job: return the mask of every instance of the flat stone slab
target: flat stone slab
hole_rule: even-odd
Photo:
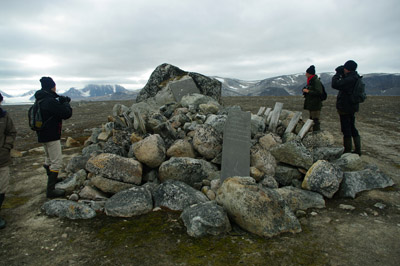
[[[222,159],[221,170],[221,184],[227,177],[240,176],[250,176],[250,162],[251,118],[251,113],[235,109],[229,111],[227,120],[226,120],[223,137]]]
[[[171,91],[174,97],[177,102],[180,102],[183,96],[194,93],[201,94],[200,90],[198,88],[194,82],[192,78],[185,78],[187,79],[183,79],[169,83],[169,88]]]

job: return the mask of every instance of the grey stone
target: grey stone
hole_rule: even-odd
[[[119,217],[130,217],[139,215],[144,214],[150,212],[153,208],[153,204],[151,192],[147,188],[135,186],[131,188],[114,194],[106,203],[105,206],[105,211],[106,215],[110,216]]]
[[[195,186],[195,183],[202,182],[203,179],[206,179],[210,176],[214,175],[217,171],[217,167],[208,162],[204,160],[185,157],[171,157],[169,160],[162,163],[159,168],[159,178],[161,182],[165,182],[167,180],[176,180],[181,181],[191,186]]]
[[[364,169],[365,165],[358,154],[350,153],[344,153],[341,157],[333,162],[335,165],[339,166],[342,170],[343,171],[347,172],[354,171],[359,171]]]
[[[194,112],[195,111],[199,110],[199,106],[202,104],[209,104],[213,103],[217,105],[218,105],[218,102],[216,100],[209,96],[201,94],[195,93],[194,94],[186,95],[182,97],[181,101],[181,105],[190,109],[190,107],[194,108]]]
[[[138,161],[145,164],[151,168],[155,168],[161,165],[161,163],[165,160],[166,156],[166,151],[165,144],[162,138],[158,134],[154,134],[149,136],[144,139],[133,144],[132,145],[133,152]]]
[[[102,191],[107,193],[114,194],[120,192],[120,191],[128,189],[134,186],[134,185],[130,183],[126,183],[111,179],[107,178],[98,175],[91,178],[91,184]]]
[[[344,147],[317,147],[319,148],[314,148],[312,151],[313,157],[313,161],[315,162],[319,160],[323,160],[332,161],[339,159],[343,153],[344,149]]]
[[[377,169],[363,169],[365,170],[350,172],[344,172],[343,180],[338,193],[340,197],[355,198],[358,193],[364,191],[392,186],[395,184],[392,179],[386,175],[381,171]]]
[[[89,186],[85,186],[79,193],[79,197],[84,199],[95,200],[104,200],[108,199],[108,196],[103,192],[93,187]]]
[[[182,211],[186,208],[194,204],[201,203],[209,201],[207,197],[203,193],[180,181],[172,180],[168,180],[163,183],[155,190],[153,194],[155,207],[162,207],[177,211]]]
[[[274,176],[277,182],[283,186],[287,186],[292,184],[292,180],[295,179],[301,179],[303,175],[299,172],[297,168],[288,165],[278,164],[275,170],[275,176]]]
[[[68,200],[54,199],[56,200],[51,200],[44,203],[41,208],[48,216],[56,216],[61,218],[76,219],[90,219],[96,216],[96,212],[88,206],[84,204]]]
[[[131,158],[126,158],[116,155],[107,153],[103,153],[89,159],[86,165],[86,169],[90,172],[94,173],[97,175],[103,175],[111,179],[128,183],[136,184],[140,184],[142,179],[142,167],[141,163]]]
[[[68,193],[70,193],[74,191],[76,189],[81,187],[84,183],[86,179],[87,175],[86,171],[83,169],[81,169],[70,177],[56,184],[55,188],[64,190]]]
[[[126,106],[121,104],[115,104],[112,111],[112,115],[115,116],[121,116],[124,114],[122,113],[128,112],[130,111],[129,107]]]
[[[209,202],[201,203],[185,208],[180,217],[183,221],[187,229],[188,234],[193,237],[201,237],[207,235],[217,235],[225,233],[231,231],[231,226],[227,215],[223,208],[215,203],[216,202]]]
[[[85,168],[86,164],[90,157],[87,155],[76,155],[69,160],[65,170],[68,173],[74,173],[80,170]]]
[[[223,141],[221,173],[221,181],[225,180],[227,177],[238,176],[249,176],[250,172],[250,144],[251,134],[250,130],[251,124],[251,114],[247,112],[243,112],[239,109],[230,109],[224,130]]]
[[[289,206],[292,211],[295,212],[298,210],[306,210],[310,208],[325,208],[325,202],[323,197],[321,194],[297,188],[290,186],[279,188],[275,190],[284,198],[284,199]]]
[[[191,143],[187,140],[180,139],[180,140],[175,141],[167,151],[167,153],[166,153],[168,157],[185,157],[194,158],[196,157],[195,152]]]
[[[273,176],[275,175],[275,171],[277,164],[275,159],[269,151],[265,149],[260,145],[257,144],[250,149],[250,162],[251,160],[250,166],[255,167],[267,175]]]
[[[222,150],[222,143],[221,145],[222,140],[221,136],[214,128],[209,125],[203,125],[196,128],[194,137],[193,138],[193,146],[198,153],[202,155],[205,159],[211,160],[217,156]]]
[[[86,147],[82,150],[82,156],[87,157],[87,159],[89,158],[92,153],[102,151],[102,148],[100,144],[96,143],[97,144],[92,144]]]
[[[332,134],[330,132],[323,130],[315,132],[313,132],[308,134],[304,137],[302,141],[305,147],[311,149],[309,148],[325,147],[329,147],[333,146],[334,142],[334,138]]]
[[[266,125],[265,124],[265,120],[263,117],[252,114],[251,115],[251,135],[252,137],[256,135],[258,133],[263,133],[265,130]]]
[[[275,178],[272,176],[267,175],[267,176],[264,177],[259,183],[262,187],[271,188],[278,188],[279,186],[279,185]]]
[[[252,233],[265,237],[271,237],[286,232],[290,232],[294,233],[301,232],[301,227],[299,222],[279,193],[273,189],[263,188],[259,188],[252,177],[233,177],[226,179],[218,191],[216,201],[223,206],[232,220],[242,228]]]
[[[271,133],[269,133],[263,136],[259,139],[259,143],[264,149],[269,150],[274,147],[278,146],[278,145],[282,144],[282,140],[277,134]]]
[[[294,166],[301,167],[307,169],[312,166],[313,160],[312,155],[300,141],[296,140],[291,141],[287,142],[280,145],[271,149],[271,152],[277,161],[288,164]]]
[[[303,181],[302,186],[303,189],[314,191],[319,193],[328,198],[332,198],[335,193],[339,190],[340,183],[342,182],[343,176],[343,172],[336,166],[324,160],[320,160],[315,163],[312,166],[308,171]]]
[[[205,124],[212,126],[218,133],[222,135],[225,125],[227,119],[227,115],[213,115],[215,114],[208,116],[205,122]]]
[[[214,102],[212,103],[204,104],[200,104],[199,107],[200,112],[201,112],[206,115],[213,114],[219,113],[218,112],[220,108],[220,105],[218,103]]]

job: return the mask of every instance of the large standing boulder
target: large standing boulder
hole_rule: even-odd
[[[180,181],[172,180],[167,180],[167,181],[159,185],[153,193],[155,207],[161,207],[177,211],[182,211],[186,208],[194,204],[202,203],[208,201],[208,199],[203,193]]]
[[[109,199],[107,201],[105,205],[105,212],[108,216],[121,217],[130,217],[143,214],[150,212],[153,208],[153,202],[151,192],[144,187],[135,186],[129,189],[121,191],[115,194]]]
[[[293,141],[286,142],[282,144],[271,149],[271,152],[277,161],[306,169],[310,168],[313,163],[313,159],[312,155],[308,149],[298,140],[291,140]]]
[[[217,171],[217,167],[210,163],[204,160],[184,157],[172,157],[167,161],[163,162],[159,168],[159,178],[162,183],[168,180],[176,180],[181,181],[193,187],[196,183],[201,183],[204,179],[208,179],[209,176],[214,176]]]
[[[208,234],[213,235],[217,235],[231,231],[231,226],[227,214],[222,207],[218,205],[213,201],[210,201],[190,206],[183,211],[180,217],[183,221],[187,229],[188,234],[193,237],[199,237],[204,236]]]
[[[155,168],[159,166],[165,160],[166,156],[166,151],[165,144],[162,138],[158,134],[154,134],[149,136],[142,140],[132,144],[132,149],[134,154],[138,161],[145,164],[151,168]]]
[[[301,231],[301,227],[299,222],[279,193],[272,189],[258,187],[253,178],[249,177],[234,177],[226,179],[220,188],[217,193],[216,201],[223,206],[232,220],[242,228],[250,232],[260,236],[271,237],[286,232],[296,233]]]
[[[203,125],[196,128],[195,133],[193,139],[193,145],[196,150],[206,159],[211,160],[215,158],[222,150],[222,140],[221,136],[214,128],[209,125]]]
[[[348,172],[344,172],[344,177],[342,182],[338,193],[340,197],[344,197],[355,198],[357,193],[368,190],[393,186],[394,184],[393,180],[375,167],[371,167],[360,171]]]
[[[333,196],[339,189],[340,184],[343,178],[343,172],[336,166],[324,160],[320,160],[315,163],[312,166],[307,172],[305,177],[302,183],[302,188],[308,190],[312,191],[317,192],[328,198],[332,198]]]
[[[96,216],[96,212],[91,208],[83,203],[79,203],[72,201],[68,200],[54,199],[56,200],[51,200],[44,203],[41,208],[48,216],[56,216],[61,218],[78,219],[90,219]]]
[[[137,103],[141,102],[149,98],[156,96],[157,93],[164,88],[165,88],[169,81],[172,81],[186,75],[190,76],[202,94],[207,95],[213,98],[219,102],[221,95],[221,82],[215,79],[213,79],[197,73],[189,72],[184,71],[175,66],[168,64],[164,63],[156,68],[151,75],[146,85],[140,92],[136,99]]]
[[[97,175],[102,175],[114,180],[140,185],[142,178],[142,167],[141,163],[131,158],[126,158],[113,154],[103,153],[89,159],[86,165],[86,170],[93,173]]]

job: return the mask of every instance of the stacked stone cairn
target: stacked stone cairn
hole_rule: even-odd
[[[156,68],[136,102],[130,107],[119,104],[115,105],[107,123],[100,128],[93,129],[91,137],[87,140],[81,154],[72,158],[66,167],[68,177],[56,187],[67,190],[68,199],[57,199],[46,202],[42,207],[46,214],[73,219],[90,219],[100,212],[116,217],[132,217],[163,209],[181,212],[181,218],[190,236],[199,237],[209,234],[216,235],[229,232],[233,223],[250,232],[265,237],[272,237],[284,232],[301,233],[301,227],[297,217],[304,214],[308,208],[325,208],[325,200],[334,196],[355,198],[360,191],[393,186],[393,181],[382,173],[376,166],[364,165],[357,154],[343,154],[343,147],[334,147],[334,137],[327,131],[300,133],[305,124],[301,119],[288,131],[288,125],[300,113],[282,109],[275,127],[270,127],[271,117],[265,109],[251,115],[250,171],[249,176],[232,176],[221,182],[222,145],[224,126],[229,110],[239,106],[224,106],[220,104],[221,82],[196,73],[186,72],[166,63]],[[200,92],[183,95],[178,102],[171,88],[180,82],[195,84]]]

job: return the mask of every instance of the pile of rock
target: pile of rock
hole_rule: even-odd
[[[280,112],[275,126],[271,128],[271,117],[262,112],[251,115],[250,171],[249,176],[233,176],[221,181],[222,146],[225,122],[231,109],[241,109],[237,106],[225,107],[220,105],[220,82],[198,74],[189,74],[170,65],[161,65],[154,72],[145,88],[150,94],[141,93],[138,102],[129,107],[118,104],[114,107],[108,123],[99,128],[94,129],[81,154],[71,159],[66,168],[69,178],[57,184],[57,188],[64,189],[69,193],[69,200],[54,200],[44,203],[43,208],[47,214],[73,219],[92,218],[99,212],[118,217],[130,217],[147,213],[162,208],[182,212],[181,216],[189,235],[197,237],[207,234],[217,235],[229,231],[233,222],[248,231],[261,236],[270,237],[285,232],[301,232],[301,227],[296,215],[298,211],[310,208],[325,208],[324,198],[331,198],[335,195],[354,198],[359,191],[394,185],[392,181],[374,166],[364,166],[357,154],[342,154],[344,149],[335,147],[332,135],[324,131],[299,135],[304,124],[301,120],[288,132],[287,127],[298,114],[287,109]],[[183,84],[190,87],[194,85],[201,92],[177,96],[174,90]]]

